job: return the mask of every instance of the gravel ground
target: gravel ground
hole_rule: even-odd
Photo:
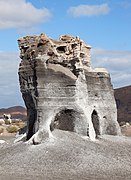
[[[5,144],[0,144],[0,180],[97,180],[131,180],[131,138],[122,136],[103,136],[94,142],[91,141],[87,138],[82,137],[77,134],[71,132],[56,130],[52,133],[54,137],[39,145],[30,145],[26,143],[21,142],[17,143],[13,143],[13,139],[11,140],[7,140]]]

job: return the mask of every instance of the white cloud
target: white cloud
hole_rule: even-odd
[[[105,15],[109,13],[110,9],[108,5],[109,4],[102,4],[100,5],[82,5],[71,7],[69,8],[68,13],[75,17],[84,16],[92,16]]]
[[[0,29],[15,28],[19,29],[20,28],[29,28],[34,26],[38,24],[46,21],[50,18],[51,14],[49,10],[45,8],[39,9],[33,6],[30,2],[26,2],[26,0],[0,0]]]
[[[4,107],[8,107],[14,105],[23,105],[23,100],[22,102],[21,95],[19,86],[18,75],[18,65],[20,61],[20,59],[18,55],[18,53],[12,52],[0,52],[0,108]]]
[[[99,67],[103,67],[107,69],[110,73],[111,74],[112,82],[115,88],[116,87],[120,87],[128,85],[131,85],[131,51],[116,51],[100,49],[93,49],[92,52],[92,65],[94,68]]]

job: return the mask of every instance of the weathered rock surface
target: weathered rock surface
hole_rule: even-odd
[[[56,128],[58,129],[76,132],[82,135],[86,136],[88,135],[93,141],[98,135],[107,134],[117,135],[120,134],[120,129],[117,120],[117,111],[112,87],[109,74],[105,69],[100,69],[92,70],[90,63],[90,51],[91,47],[83,42],[79,37],[75,38],[69,35],[62,35],[59,40],[54,40],[42,33],[40,36],[30,36],[24,37],[18,40],[20,51],[21,62],[19,68],[19,76],[21,92],[27,109],[28,122],[27,129],[27,140],[30,139],[36,144],[40,142],[51,135],[51,131]]]

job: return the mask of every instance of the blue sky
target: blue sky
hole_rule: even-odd
[[[17,40],[19,37],[29,35],[36,35],[43,32],[55,39],[58,39],[61,34],[70,34],[76,36],[81,36],[79,37],[92,46],[91,57],[93,67],[105,67],[110,72],[112,80],[113,86],[115,88],[131,85],[131,22],[131,0],[68,0],[63,1],[59,0],[0,0],[0,108],[16,105],[23,105],[18,83],[18,66],[20,61]]]

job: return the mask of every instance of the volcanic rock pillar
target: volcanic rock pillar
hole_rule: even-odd
[[[39,36],[27,36],[19,39],[18,42],[20,50],[20,56],[21,60],[19,68],[19,75],[20,87],[25,104],[27,108],[28,121],[27,126],[27,141],[31,138],[33,143],[35,144],[39,143],[50,136],[52,131],[55,129],[59,129],[68,131],[72,131],[85,136],[89,136],[93,141],[98,136],[102,134],[113,134],[115,135],[120,134],[120,129],[117,122],[116,109],[114,98],[113,91],[108,72],[102,69],[93,70],[90,65],[90,51],[91,47],[83,42],[79,37],[75,37],[68,35],[61,36],[59,40],[54,40],[44,34],[40,34]]]

